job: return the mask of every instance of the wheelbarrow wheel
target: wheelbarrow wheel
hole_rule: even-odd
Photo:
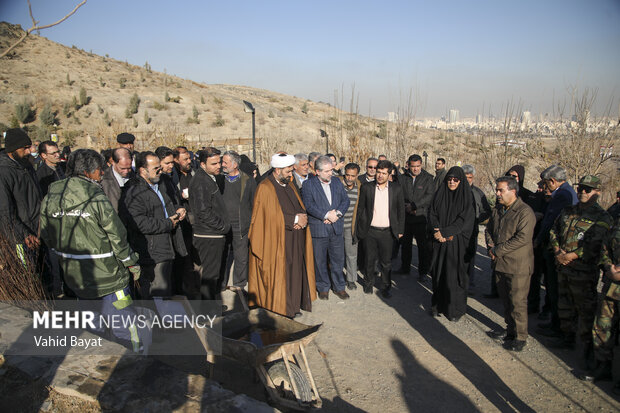
[[[294,391],[290,381],[287,369],[283,361],[279,361],[270,366],[267,372],[282,397],[287,399],[296,400]],[[293,363],[288,363],[291,370],[291,375],[295,383],[300,396],[300,401],[304,403],[311,403],[313,398],[311,387],[305,375],[297,365]]]

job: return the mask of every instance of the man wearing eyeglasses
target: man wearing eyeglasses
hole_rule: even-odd
[[[556,348],[574,348],[576,335],[580,336],[584,346],[582,355],[586,369],[593,353],[591,332],[597,304],[597,287],[599,276],[598,264],[604,236],[612,224],[611,216],[596,202],[600,195],[601,181],[597,176],[586,175],[579,182],[577,192],[579,201],[577,205],[564,208],[551,229],[549,244],[554,253],[557,266],[559,298],[558,303],[558,313],[562,335],[550,342],[550,346]]]
[[[60,165],[60,152],[56,143],[52,141],[44,141],[39,145],[38,150],[39,156],[41,157],[42,161],[36,172],[38,181],[41,189],[42,195],[43,197],[47,194],[49,185],[54,182],[65,178],[65,174],[63,169]]]
[[[152,151],[139,153],[136,157],[136,167],[138,175],[128,183],[127,193],[119,209],[128,225],[129,242],[133,250],[139,254],[139,263],[142,269],[142,274],[140,280],[140,294],[142,299],[149,299],[154,296],[168,297],[172,295],[172,285],[171,278],[173,261],[175,257],[175,252],[184,257],[187,253],[181,231],[177,229],[178,223],[185,218],[186,212],[184,208],[175,208],[164,187],[160,191],[159,183],[162,170],[159,157]]]

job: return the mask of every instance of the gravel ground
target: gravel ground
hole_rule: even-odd
[[[490,260],[479,253],[477,260],[478,268],[474,293],[469,299],[467,315],[458,322],[450,322],[445,317],[433,318],[427,314],[431,296],[430,279],[418,283],[415,261],[410,275],[393,275],[393,297],[387,300],[376,294],[366,296],[360,288],[351,292],[351,298],[343,302],[331,293],[328,301],[315,300],[312,313],[305,313],[298,321],[307,324],[324,323],[318,335],[307,349],[309,363],[323,401],[323,410],[329,412],[350,412],[457,411],[461,412],[478,411],[543,411],[547,412],[586,411],[620,412],[619,397],[613,394],[611,381],[593,384],[580,381],[573,374],[579,369],[578,350],[551,350],[544,346],[546,339],[533,332],[539,320],[535,314],[530,316],[530,336],[524,352],[514,353],[502,348],[499,342],[485,335],[488,330],[504,326],[500,299],[482,298],[490,288]],[[252,370],[231,361],[219,361],[214,378],[233,391],[244,393],[261,400],[266,400],[262,386],[254,383]],[[396,258],[392,268],[400,267]],[[620,371],[615,368],[616,381]]]

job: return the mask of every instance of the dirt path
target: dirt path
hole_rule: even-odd
[[[489,291],[489,259],[478,254],[477,263],[480,268],[476,281],[475,295],[468,300],[468,313],[458,323],[450,322],[445,317],[433,318],[427,314],[430,297],[430,279],[423,283],[418,283],[416,268],[408,276],[394,275],[393,297],[387,301],[376,294],[366,296],[360,288],[352,292],[350,300],[343,301],[331,294],[328,301],[315,301],[312,313],[305,313],[298,321],[308,324],[323,323],[323,327],[308,352],[309,362],[323,400],[323,411],[340,412],[471,411],[534,411],[539,412],[594,411],[613,412],[620,411],[620,403],[611,392],[611,381],[594,385],[577,380],[571,371],[578,367],[577,351],[560,350],[552,352],[543,345],[545,339],[533,333],[523,353],[510,353],[484,333],[490,329],[503,326],[502,307],[498,299],[484,299],[481,295]],[[252,371],[233,362],[223,361],[217,368],[215,379],[231,390],[265,400],[263,388],[252,383]],[[539,321],[534,314],[530,319],[530,333]]]

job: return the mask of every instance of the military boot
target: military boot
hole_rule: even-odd
[[[582,353],[581,362],[585,370],[589,371],[596,367],[596,362],[594,356],[593,342],[584,343],[584,347]]]
[[[597,366],[593,369],[579,376],[579,379],[586,381],[592,382],[603,381],[612,381],[612,363],[609,361],[597,361]]]

